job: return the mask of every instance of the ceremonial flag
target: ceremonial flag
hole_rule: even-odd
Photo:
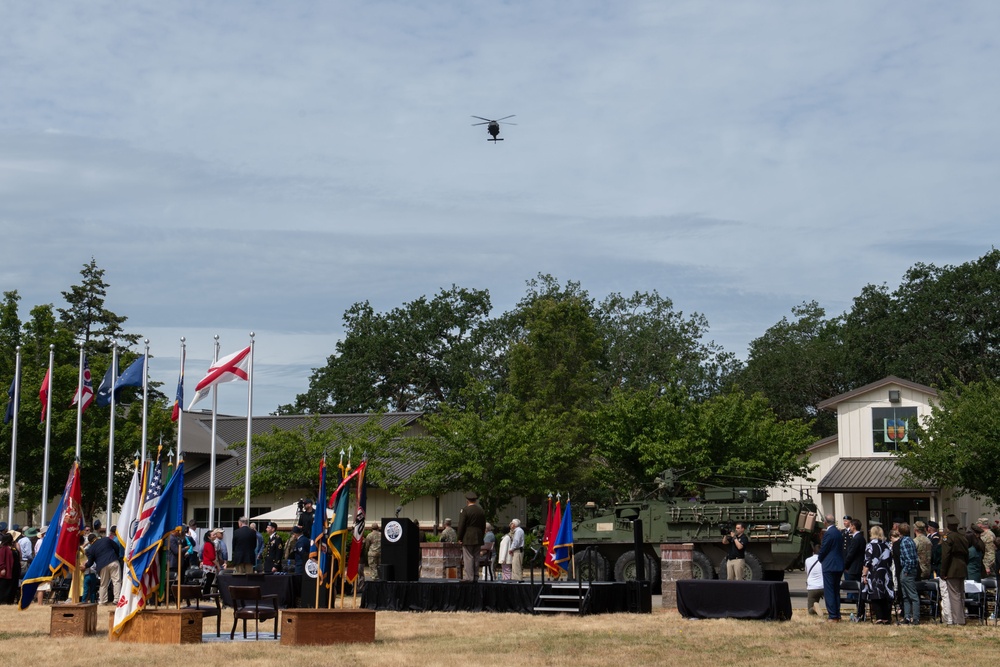
[[[348,531],[347,521],[349,492],[349,483],[357,474],[357,470],[351,473],[349,465],[345,470],[343,463],[339,464],[342,475],[341,481],[334,493],[330,497],[329,506],[334,508],[334,516],[329,532],[328,543],[332,556],[337,564],[336,571],[337,575],[343,575],[346,571],[347,563],[343,553],[344,537]]]
[[[348,582],[354,583],[358,575],[360,559],[362,549],[363,535],[366,523],[366,487],[365,472],[367,459],[363,459],[354,474],[357,476],[357,498],[358,502],[353,533],[353,538],[348,560],[346,578]]]
[[[39,393],[39,397],[41,404],[41,417],[40,421],[45,421],[47,409],[48,396],[50,383],[51,368],[46,371]]]
[[[96,398],[96,403],[97,407],[106,407],[110,405],[111,399],[112,388],[114,384],[114,364],[112,364],[106,372],[98,388]]]
[[[115,537],[126,553],[130,553],[133,539],[137,525],[136,516],[137,518],[141,496],[141,480],[138,462],[137,459],[134,463],[134,472],[125,500],[121,506]]]
[[[314,515],[312,526],[309,559],[316,559],[319,569],[317,585],[324,583],[326,568],[327,552],[319,548],[327,527],[327,504],[325,479],[326,475],[325,456],[320,460],[319,477],[319,486],[317,500],[315,505],[318,516]]]
[[[92,384],[92,376],[90,371],[88,358],[84,355],[82,372],[83,378],[82,387],[78,387],[70,406],[76,405],[82,394],[82,398],[81,413],[85,411],[94,400],[94,392]]]
[[[81,492],[79,462],[73,462],[62,497],[53,514],[53,520],[42,542],[42,546],[24,575],[21,591],[20,609],[26,609],[34,599],[38,586],[42,583],[50,581],[59,574],[68,575],[75,568],[82,517],[80,509]]]
[[[569,563],[573,546],[572,517],[570,500],[567,500],[563,513],[560,526],[555,539],[553,559],[554,564],[564,570],[569,571]]]
[[[145,355],[140,355],[121,375],[114,383],[114,392],[116,393],[123,388],[128,387],[143,387],[143,373],[145,362]]]
[[[180,413],[183,409],[184,385],[184,359],[182,355],[180,373],[174,402],[171,416],[171,420],[175,422],[179,420]]]
[[[3,423],[6,424],[10,423],[14,419],[15,411],[15,397],[17,381],[17,376],[12,381],[12,382],[8,392],[9,400],[6,409]]]
[[[176,470],[164,488],[162,484],[162,469],[158,456],[145,493],[138,527],[130,554],[126,556],[121,595],[118,600],[115,615],[114,633],[119,634],[127,622],[143,609],[149,596],[155,593],[158,585],[158,555],[168,534],[177,528],[183,526],[183,466],[179,460]]]
[[[561,526],[561,517],[560,502],[558,498],[551,519],[551,525],[547,523],[545,531],[548,543],[545,549],[545,562],[546,570],[551,577],[558,577],[560,573],[559,568],[555,562],[555,549],[558,533]]]
[[[211,388],[219,384],[239,380],[248,380],[247,370],[249,366],[251,347],[249,346],[244,349],[218,360],[211,365],[206,375],[196,386],[196,393],[188,407],[189,411],[199,402],[209,395]]]

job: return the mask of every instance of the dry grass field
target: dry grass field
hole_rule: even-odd
[[[656,610],[650,615],[557,616],[543,617],[515,614],[427,613],[378,612],[375,644],[322,647],[283,647],[272,641],[227,641],[232,616],[223,617],[224,642],[184,646],[136,645],[109,642],[106,634],[81,639],[49,638],[50,607],[33,606],[22,613],[9,606],[0,607],[0,647],[5,665],[26,664],[65,667],[167,667],[205,665],[233,667],[273,667],[280,664],[453,666],[458,664],[505,663],[523,665],[609,666],[619,664],[688,666],[737,664],[758,667],[773,665],[869,665],[885,663],[915,667],[962,661],[977,663],[1000,652],[1000,627],[988,626],[945,627],[928,623],[916,628],[847,623],[828,624],[797,609],[793,620],[784,623],[728,620],[687,621],[674,611]],[[209,620],[204,629],[214,631],[214,620]],[[106,622],[106,606],[99,617]]]

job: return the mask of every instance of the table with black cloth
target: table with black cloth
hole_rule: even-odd
[[[287,608],[293,605],[293,584],[291,576],[279,574],[268,575],[264,574],[230,574],[225,573],[217,575],[218,586],[223,605],[233,607],[232,599],[229,590],[230,586],[259,586],[263,595],[273,594],[277,596],[278,603],[281,608]]]
[[[788,620],[793,614],[788,583],[783,581],[738,581],[693,579],[676,581],[677,609],[685,618],[732,618],[743,619]]]

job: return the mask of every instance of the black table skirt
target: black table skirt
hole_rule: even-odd
[[[218,585],[223,605],[232,607],[232,600],[229,590],[229,586],[259,586],[263,595],[272,594],[277,595],[278,603],[281,608],[286,608],[291,605],[293,598],[293,587],[292,578],[287,575],[275,575],[255,574],[243,575],[226,573],[218,575]]]
[[[792,610],[788,582],[759,581],[681,580],[676,582],[678,611],[686,618],[721,618],[787,620],[791,618]]]

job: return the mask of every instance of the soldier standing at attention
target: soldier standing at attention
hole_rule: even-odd
[[[382,536],[379,524],[374,522],[368,535],[365,539],[364,544],[367,550],[368,558],[368,565],[372,573],[369,577],[373,580],[378,579],[378,570],[381,563],[381,546]]]
[[[484,510],[475,502],[479,498],[475,492],[466,493],[467,505],[462,511],[460,518],[457,538],[463,547],[463,581],[478,581],[478,556],[484,540],[486,525],[486,518]]]
[[[995,575],[995,557],[996,553],[995,540],[996,536],[990,528],[990,520],[986,517],[980,517],[977,521],[977,525],[984,530],[980,536],[986,548],[983,557],[984,575]]]
[[[941,578],[945,581],[947,588],[947,597],[942,596],[942,615],[946,625],[966,625],[964,600],[965,590],[964,586],[967,573],[969,543],[963,532],[958,530],[958,517],[954,515],[947,515],[946,520],[946,532],[941,539]]]
[[[453,543],[458,541],[458,537],[456,532],[452,525],[452,519],[447,517],[444,521],[445,528],[441,532],[439,540],[440,542]]]
[[[932,545],[926,534],[926,524],[920,520],[914,523],[914,529],[915,535],[913,539],[915,544],[919,566],[919,580],[925,580],[929,578],[931,573],[931,557]]]

